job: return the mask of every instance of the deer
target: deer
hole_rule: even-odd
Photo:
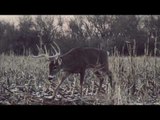
[[[56,74],[61,71],[60,70],[64,73],[59,84],[55,90],[54,92],[54,96],[56,96],[58,90],[64,81],[69,75],[78,73],[80,76],[80,94],[82,97],[82,92],[84,79],[85,75],[85,71],[90,68],[94,68],[94,73],[97,77],[99,80],[98,94],[100,92],[104,79],[104,75],[108,75],[109,81],[111,87],[112,89],[112,72],[109,70],[108,55],[107,51],[101,50],[97,48],[87,47],[79,47],[73,48],[67,52],[63,54],[61,54],[61,51],[58,45],[54,42],[53,42],[56,47],[55,49],[51,43],[50,45],[52,49],[53,49],[55,54],[51,55],[49,55],[47,51],[46,46],[44,46],[44,51],[43,55],[42,53],[37,56],[33,56],[36,57],[45,57],[49,62],[49,72],[48,79],[49,81],[57,79],[56,78]],[[40,52],[40,48],[37,46],[39,50]],[[56,49],[57,47],[57,51]]]

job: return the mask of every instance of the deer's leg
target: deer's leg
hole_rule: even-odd
[[[113,82],[112,77],[112,72],[108,69],[110,68],[104,67],[101,71],[108,75],[109,81],[111,88],[113,85],[113,83],[112,80]],[[106,66],[108,66],[107,64]]]
[[[81,72],[80,75],[80,82],[81,92],[80,90],[81,94],[80,92],[82,98],[82,96],[83,84],[85,72],[85,70]]]
[[[102,84],[104,80],[104,78],[103,78],[101,73],[98,71],[96,71],[95,74],[99,79],[100,80],[99,84],[98,93],[100,92],[102,85]]]
[[[59,88],[64,81],[70,74],[71,73],[65,72],[62,78],[60,83],[55,90],[54,94],[54,98],[55,97]]]
[[[112,73],[109,69],[107,72],[107,74],[109,78],[109,82],[111,87],[113,86],[112,77]]]

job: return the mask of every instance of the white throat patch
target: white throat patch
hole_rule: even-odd
[[[53,79],[54,77],[55,79],[55,76],[49,75],[48,77]]]

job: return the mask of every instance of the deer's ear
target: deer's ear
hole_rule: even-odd
[[[62,59],[60,58],[58,58],[58,64],[61,65],[62,63]]]

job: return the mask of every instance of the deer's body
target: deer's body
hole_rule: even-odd
[[[84,79],[85,74],[85,70],[89,68],[93,68],[98,69],[94,72],[96,75],[100,80],[100,84],[99,91],[100,89],[104,78],[102,78],[102,74],[101,72],[108,75],[109,76],[111,85],[112,85],[112,75],[110,71],[109,72],[108,60],[108,56],[106,51],[101,50],[94,48],[75,48],[73,49],[72,49],[68,52],[60,56],[59,55],[59,59],[61,59],[61,65],[58,65],[57,67],[59,70],[55,72],[53,68],[56,66],[56,62],[55,61],[51,61],[49,65],[50,76],[51,76],[56,73],[60,70],[62,70],[66,73],[62,79],[62,81],[59,86],[58,86],[56,91],[57,91],[59,87],[66,78],[69,75],[75,73],[79,73],[80,75],[81,95],[82,93],[82,87]],[[48,78],[51,79],[53,78]]]
[[[34,57],[45,57],[50,61],[49,66],[49,75],[48,80],[54,80],[56,74],[61,70],[62,70],[64,74],[63,73],[62,79],[55,91],[55,95],[60,86],[63,82],[70,74],[79,73],[80,75],[81,94],[82,96],[82,88],[85,74],[85,70],[89,68],[94,68],[94,72],[95,74],[99,79],[100,80],[99,85],[99,92],[100,90],[104,79],[104,75],[108,75],[111,86],[112,88],[112,72],[109,70],[108,57],[107,51],[100,50],[95,48],[74,48],[72,49],[68,52],[62,55],[61,54],[60,49],[56,43],[55,42],[56,48],[57,46],[58,52],[51,44],[51,46],[56,53],[55,55],[51,56],[48,55],[47,52],[46,46],[44,46],[46,54],[42,54]],[[39,50],[39,51],[43,51],[41,46],[41,48],[40,48],[37,46]]]
[[[88,68],[93,68],[97,65],[95,64],[100,64],[101,66],[99,67],[103,67],[104,70],[105,68],[107,72],[108,68],[108,60],[106,51],[98,50],[100,49],[90,48],[75,48],[71,50],[65,54],[60,56],[60,57],[62,60],[61,68],[65,71],[72,73],[81,73],[83,69],[84,70]],[[52,62],[51,63],[52,65]]]

